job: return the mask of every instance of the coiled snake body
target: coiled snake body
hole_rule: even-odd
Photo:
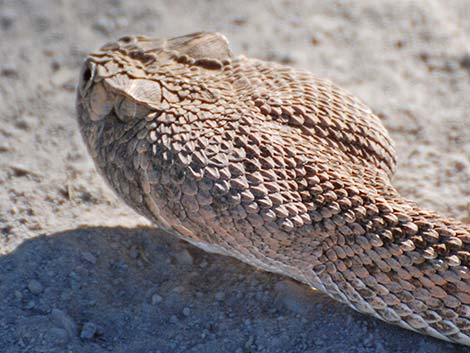
[[[359,100],[327,80],[317,78],[311,74],[273,63],[232,55],[225,37],[216,33],[198,33],[168,40],[126,36],[88,56],[82,68],[77,97],[78,120],[83,137],[99,171],[126,203],[158,225],[205,250],[232,256],[257,267],[289,276],[320,290],[359,311],[412,330],[453,342],[470,345],[470,227],[423,209],[399,195],[390,182],[396,163],[393,144],[379,119]]]

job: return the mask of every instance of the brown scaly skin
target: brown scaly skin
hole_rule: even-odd
[[[359,311],[418,332],[461,344],[470,345],[470,227],[423,209],[399,195],[390,182],[396,163],[393,144],[378,118],[359,100],[330,82],[288,67],[241,56],[233,57],[224,36],[214,33],[198,33],[168,40],[139,37],[125,37],[88,56],[81,72],[77,102],[78,119],[83,137],[98,169],[118,195],[139,213],[202,249],[232,256],[257,267],[289,276],[321,290]]]

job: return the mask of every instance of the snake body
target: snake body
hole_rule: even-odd
[[[329,81],[286,66],[232,54],[224,36],[217,33],[197,33],[167,40],[139,36],[122,38],[89,55],[82,68],[77,97],[78,120],[82,135],[99,171],[119,196],[134,209],[161,227],[205,250],[235,257],[258,268],[286,275],[320,290],[358,311],[418,332],[456,343],[470,345],[470,228],[466,225],[424,209],[400,196],[390,182],[397,163],[393,143],[378,117],[361,101]]]

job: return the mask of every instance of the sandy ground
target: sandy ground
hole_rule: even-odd
[[[403,194],[429,208],[470,223],[470,2],[466,0],[434,1],[235,1],[78,1],[0,0],[0,352],[12,353],[21,352],[212,352],[463,352],[467,349],[404,330],[358,314],[317,292],[279,276],[261,272],[229,258],[207,254],[150,227],[148,223],[117,200],[96,173],[81,140],[75,120],[74,93],[79,66],[87,52],[124,34],[143,34],[165,37],[212,29],[227,35],[235,52],[290,64],[332,79],[366,101],[382,119],[396,142],[400,163],[394,182]]]

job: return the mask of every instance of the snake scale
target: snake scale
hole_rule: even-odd
[[[118,195],[135,210],[156,224],[204,250],[231,256],[259,268],[291,277],[319,290],[359,311],[408,329],[456,343],[470,345],[470,227],[422,208],[400,196],[390,182],[397,163],[393,143],[377,116],[361,101],[329,81],[283,65],[232,54],[226,38],[219,33],[197,33],[165,40],[131,35],[107,44],[86,58],[80,76],[76,105],[81,133],[98,170]]]

